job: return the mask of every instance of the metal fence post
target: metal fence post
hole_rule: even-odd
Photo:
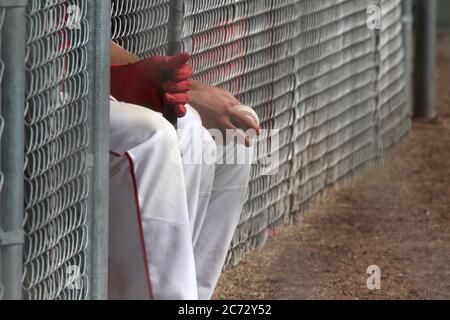
[[[436,51],[437,39],[437,0],[416,0],[415,5],[415,35],[416,39],[415,44],[415,66],[414,89],[414,116],[418,118],[432,118],[436,116],[437,110],[437,98],[435,72],[437,57]]]
[[[90,1],[88,17],[90,26],[90,38],[88,67],[90,71],[90,95],[89,99],[91,108],[91,141],[90,152],[92,156],[91,187],[90,205],[92,210],[90,231],[91,235],[90,262],[89,269],[91,280],[91,299],[107,299],[108,248],[109,180],[109,132],[110,74],[110,40],[111,2],[107,0],[100,1]]]
[[[25,12],[26,0],[0,0],[0,7],[5,7],[5,14],[2,32],[2,47],[1,54],[4,65],[4,72],[1,91],[2,93],[1,102],[4,121],[4,129],[1,148],[1,170],[4,175],[4,182],[0,202],[0,236],[1,258],[1,281],[4,287],[4,300],[22,299],[22,253],[24,238],[23,228],[24,196],[24,112],[25,104],[25,43],[26,31]]]
[[[412,70],[413,58],[412,51],[413,39],[412,35],[413,17],[413,4],[412,0],[403,0],[402,4],[403,6],[403,43],[405,55],[404,59],[405,63],[405,74],[406,82],[405,80],[406,92],[406,102],[412,114],[413,99],[412,92]]]
[[[168,37],[168,55],[176,55],[180,53],[182,46],[182,33],[184,14],[183,9],[183,5],[184,5],[182,0],[170,0],[169,5],[169,16]],[[177,125],[177,118],[173,111],[172,106],[168,105],[164,105],[164,117],[171,123],[176,127]]]

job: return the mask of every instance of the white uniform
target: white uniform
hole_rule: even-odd
[[[215,143],[211,136],[203,127],[198,113],[189,105],[187,115],[178,121],[178,132],[158,113],[142,107],[111,101],[111,108],[110,241],[109,276],[109,299],[210,299],[221,272],[230,243],[239,220],[247,189],[253,149],[238,145],[229,145],[225,147]],[[234,157],[235,152],[243,152],[246,156],[245,164],[218,164],[223,157]]]

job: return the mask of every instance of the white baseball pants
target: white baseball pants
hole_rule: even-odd
[[[178,131],[158,113],[139,106],[111,101],[110,217],[109,299],[210,299],[220,275],[233,234],[238,224],[248,184],[253,149],[233,144],[225,146],[215,142],[203,126],[197,112],[189,105],[187,115],[178,121]],[[236,153],[240,154],[239,164],[230,164]],[[224,158],[229,162],[221,165]]]

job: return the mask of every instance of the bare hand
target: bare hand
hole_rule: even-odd
[[[235,106],[242,104],[232,94],[222,89],[196,83],[193,90],[189,91],[190,103],[200,114],[203,124],[206,129],[217,129],[225,134],[227,130],[235,130],[237,135],[243,135],[245,131],[253,129],[258,135],[260,131],[259,126],[256,126],[250,118],[236,111]],[[251,145],[251,137],[245,135],[244,139],[246,147]]]

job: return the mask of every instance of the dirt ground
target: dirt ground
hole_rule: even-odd
[[[412,132],[386,161],[383,168],[374,170],[353,184],[329,195],[313,210],[307,213],[301,224],[284,229],[276,238],[270,240],[262,251],[252,253],[238,266],[227,270],[222,277],[216,292],[216,299],[450,299],[450,34],[439,34],[439,63],[438,73],[439,83],[439,116],[436,120],[425,122],[415,121]],[[367,268],[375,264],[381,268],[381,290],[368,290],[366,282],[368,277]]]

